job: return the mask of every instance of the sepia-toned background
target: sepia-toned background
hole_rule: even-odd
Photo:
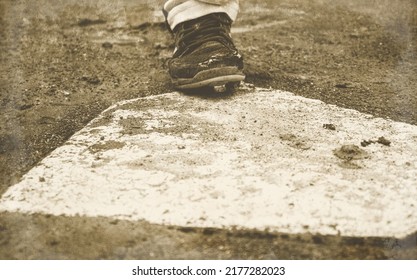
[[[161,10],[163,1],[120,0],[116,1],[93,0],[87,1],[23,1],[1,0],[0,8],[0,196],[9,187],[20,180],[21,176],[106,108],[118,101],[173,91],[166,69],[166,62],[173,50],[172,35],[167,31]],[[413,0],[332,1],[328,0],[274,0],[260,1],[241,1],[241,10],[232,32],[236,44],[244,55],[246,82],[261,87],[279,89],[376,116],[417,125],[417,2]],[[389,238],[362,238],[305,234],[295,235],[249,231],[168,227],[141,222],[120,221],[107,218],[65,217],[11,213],[0,213],[0,259],[283,259],[417,259],[416,236],[401,240]]]

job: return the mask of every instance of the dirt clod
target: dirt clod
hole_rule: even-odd
[[[113,48],[113,44],[109,42],[104,42],[102,45],[103,48],[108,49],[109,49]]]
[[[89,149],[91,152],[96,153],[102,151],[110,150],[115,149],[119,149],[124,147],[125,145],[125,143],[114,141],[109,141],[107,142],[102,144],[100,143],[92,145]]]
[[[282,140],[291,147],[294,148],[302,150],[308,150],[312,147],[310,143],[305,139],[300,138],[293,134],[283,134],[279,136],[281,140]]]
[[[378,143],[383,145],[385,146],[389,146],[391,145],[391,141],[390,141],[384,137],[380,137],[376,140],[364,140],[361,142],[361,146],[364,147],[366,147],[372,144]]]
[[[85,19],[81,19],[78,23],[78,26],[82,27],[86,27],[86,26],[102,24],[106,23],[106,21],[104,20],[98,19],[94,20],[86,18]]]
[[[355,145],[343,145],[342,147],[333,151],[334,155],[339,158],[347,161],[354,160],[364,159],[368,157],[368,153],[366,151]]]
[[[364,140],[361,142],[361,146],[364,147],[366,147],[374,143],[374,141],[370,140]]]
[[[377,141],[378,143],[386,146],[390,146],[391,145],[391,141],[390,141],[383,137],[379,137]]]
[[[323,128],[330,130],[336,130],[336,126],[333,124],[323,124]]]

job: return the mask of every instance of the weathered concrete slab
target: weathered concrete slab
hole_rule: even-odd
[[[11,187],[0,200],[0,210],[65,215],[109,216],[124,219],[137,220],[144,219],[154,223],[202,227],[235,227],[264,229],[292,233],[305,232],[362,236],[389,236],[402,237],[417,231],[417,126],[377,118],[354,111],[295,96],[287,92],[252,89],[248,92],[221,99],[212,99],[173,93],[123,102],[111,107],[25,175],[21,182]]]

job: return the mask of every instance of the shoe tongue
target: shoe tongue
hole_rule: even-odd
[[[212,40],[214,41],[209,41],[204,43],[193,51],[192,53],[194,54],[198,54],[211,53],[218,51],[219,53],[226,48],[225,47],[222,43]]]

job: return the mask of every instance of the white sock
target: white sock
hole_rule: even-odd
[[[165,3],[164,8],[165,12],[167,12],[167,20],[170,27],[173,30],[177,24],[194,19],[210,14],[215,13],[225,13],[234,21],[237,16],[239,8],[239,0],[173,0],[169,0]]]

